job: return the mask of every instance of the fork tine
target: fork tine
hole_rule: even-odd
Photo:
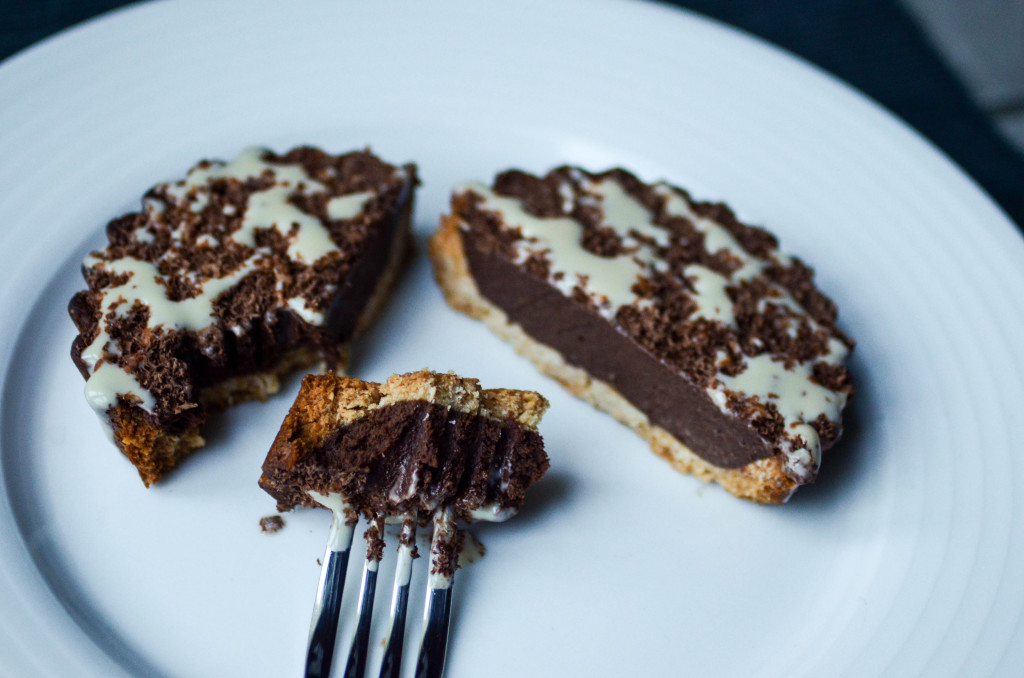
[[[365,671],[377,576],[381,551],[383,547],[383,533],[384,517],[379,515],[372,523],[366,534],[367,546],[367,553],[362,577],[357,627],[349,653],[344,674],[344,678],[362,678]]]
[[[345,577],[354,529],[354,524],[346,524],[347,520],[343,510],[339,508],[334,510],[315,601],[309,636],[305,678],[325,678],[329,675],[332,662]]]
[[[427,605],[426,626],[416,668],[416,678],[441,678],[443,671],[446,653],[451,603],[451,579],[444,588],[430,588]]]
[[[411,518],[406,518],[403,524],[399,544],[394,586],[391,607],[391,625],[383,659],[381,665],[380,678],[397,678],[400,673],[403,650],[413,557],[415,550],[416,522]]]
[[[453,568],[457,552],[455,545],[457,529],[452,518],[451,510],[447,508],[436,513],[434,517],[434,531],[431,546],[431,563],[425,612],[425,624],[421,646],[416,667],[416,678],[440,678],[443,672],[447,645],[454,571],[449,575],[444,574],[443,569]]]

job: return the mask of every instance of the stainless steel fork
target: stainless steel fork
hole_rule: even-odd
[[[314,495],[315,499],[333,510],[333,516],[314,606],[307,654],[305,678],[327,678],[330,674],[346,573],[356,520],[353,513],[337,498]],[[449,509],[441,509],[434,516],[423,632],[415,672],[416,678],[439,678],[443,674],[447,645],[454,568],[458,553],[459,531]],[[390,628],[379,674],[381,678],[397,678],[401,671],[409,592],[416,547],[415,543],[417,522],[414,516],[402,517],[394,585],[390,610]],[[361,678],[365,675],[377,575],[383,543],[384,516],[378,516],[368,529],[367,552],[363,570],[355,633],[345,666],[344,678]]]

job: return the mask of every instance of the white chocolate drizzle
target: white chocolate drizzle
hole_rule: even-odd
[[[788,370],[768,353],[745,358],[745,370],[734,377],[719,373],[717,378],[719,383],[708,390],[716,394],[713,400],[725,399],[725,390],[744,394],[765,405],[772,403],[785,423],[785,432],[782,444],[786,458],[786,471],[794,478],[813,478],[820,463],[820,438],[816,430],[809,424],[822,414],[831,421],[838,422],[847,399],[846,393],[832,391],[812,380],[814,362],[820,361],[843,364],[849,351],[839,340],[831,339],[827,354],[812,362],[798,363]]]
[[[116,404],[118,395],[133,397],[140,408],[151,412],[155,404],[155,397],[140,385],[136,377],[110,362],[106,362],[93,372],[86,384],[85,393],[87,401],[100,416],[100,421],[109,440],[114,443],[113,431],[106,416],[108,409]]]
[[[102,356],[102,352],[110,338],[105,316],[112,311],[123,318],[137,303],[149,308],[148,328],[163,326],[169,329],[189,330],[198,331],[213,324],[216,320],[214,313],[214,302],[219,295],[238,284],[249,273],[255,269],[255,264],[261,257],[255,254],[233,272],[223,277],[202,281],[199,294],[193,297],[175,301],[168,298],[165,287],[158,281],[161,277],[156,266],[152,263],[128,257],[107,262],[90,257],[85,260],[86,266],[120,275],[129,275],[125,283],[104,290],[100,304],[102,314],[101,329],[94,341],[82,352],[82,357],[90,367],[94,367]]]
[[[586,183],[585,190],[600,197],[599,205],[603,213],[603,225],[611,228],[623,238],[625,247],[635,246],[637,242],[631,232],[635,232],[652,239],[659,245],[663,246],[669,243],[669,232],[664,228],[653,223],[651,214],[647,208],[627,193],[618,182],[608,179]]]
[[[325,313],[308,307],[306,299],[302,297],[292,297],[287,300],[287,305],[300,317],[308,323],[315,325],[322,325],[325,319]]]
[[[368,203],[374,195],[372,192],[360,192],[338,196],[331,199],[327,202],[327,215],[331,220],[336,221],[354,218],[364,211]]]
[[[349,514],[353,512],[350,507],[340,494],[332,492],[327,495],[323,495],[312,490],[307,491],[313,500],[332,511],[332,519],[328,541],[328,547],[331,551],[340,552],[348,550],[351,546],[354,529],[354,523],[349,523]]]
[[[167,194],[183,202],[188,200],[193,211],[200,212],[207,204],[206,186],[212,181],[225,178],[233,178],[242,182],[268,174],[273,176],[275,183],[266,189],[250,194],[240,228],[229,235],[235,242],[255,248],[255,231],[273,228],[289,239],[288,255],[309,264],[337,250],[326,227],[318,218],[303,211],[290,201],[293,196],[327,192],[326,187],[308,175],[304,168],[296,164],[277,164],[263,160],[264,149],[251,148],[244,151],[231,163],[214,162],[193,169],[185,179],[165,186]],[[357,215],[374,193],[362,192],[332,198],[328,203],[328,217],[333,220],[348,219]]]
[[[612,257],[601,256],[582,248],[583,226],[569,217],[539,218],[527,212],[519,200],[498,195],[480,183],[465,184],[460,190],[469,190],[483,198],[480,208],[501,214],[507,224],[520,230],[523,239],[516,243],[517,252],[516,263],[522,263],[533,255],[543,255],[550,263],[549,282],[569,297],[577,285],[593,298],[603,316],[612,320],[620,307],[633,303],[639,298],[631,289],[640,277],[653,271],[657,256],[650,248],[640,247],[631,255]],[[604,224],[626,237],[635,226],[629,217],[635,216],[638,203],[619,189],[618,193],[608,189],[603,204],[618,198],[634,204],[616,205],[608,210],[622,221],[611,221]]]
[[[481,506],[468,512],[468,520],[473,521],[496,522],[503,522],[514,516],[517,512],[517,509],[513,507],[502,507],[497,503],[489,503]]]
[[[727,288],[745,280],[752,280],[764,271],[769,262],[753,256],[747,252],[726,228],[712,220],[699,216],[691,207],[688,201],[668,184],[659,183],[653,189],[664,201],[664,210],[667,215],[686,218],[703,234],[705,249],[712,255],[724,250],[742,265],[727,278],[718,272],[698,264],[691,264],[685,267],[684,273],[694,286],[696,294],[692,296],[696,304],[695,317],[719,321],[735,328],[735,318],[732,310],[733,304],[727,293]],[[800,314],[804,313],[795,300],[791,300]]]
[[[730,326],[735,326],[735,316],[733,310],[733,303],[727,293],[727,287],[733,283],[716,271],[699,264],[691,264],[685,268],[685,274],[692,284],[695,292],[692,296],[696,306],[693,313],[694,317],[717,321]]]
[[[289,237],[288,256],[310,264],[330,253],[338,251],[329,232],[318,218],[304,212],[290,202],[289,197],[296,191],[289,185],[280,185],[253,193],[249,196],[245,214],[239,229],[230,234],[231,238],[241,244],[256,248],[256,230],[275,229]]]
[[[115,356],[121,351],[109,333],[109,314],[124,318],[137,303],[149,309],[147,328],[162,326],[170,329],[198,331],[215,323],[214,302],[219,295],[235,285],[252,270],[259,255],[254,255],[233,273],[221,278],[211,279],[202,283],[200,293],[194,297],[177,301],[168,298],[165,287],[158,282],[160,275],[155,264],[128,257],[107,262],[90,256],[84,261],[85,266],[129,277],[125,283],[105,289],[100,302],[100,326],[96,337],[82,352],[81,356],[91,373],[85,388],[87,399],[94,408],[111,435],[106,413],[110,406],[116,404],[117,396],[126,396],[147,412],[152,412],[155,402],[154,396],[140,385],[136,377],[115,364],[104,359],[104,351]]]

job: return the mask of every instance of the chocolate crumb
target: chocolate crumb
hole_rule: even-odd
[[[285,521],[280,515],[276,515],[265,516],[260,519],[259,523],[262,534],[272,534],[277,532],[285,526]]]
[[[366,553],[367,560],[371,560],[379,562],[383,556],[385,544],[382,531],[383,521],[383,517],[377,521],[372,522],[364,533],[364,538],[367,544]]]

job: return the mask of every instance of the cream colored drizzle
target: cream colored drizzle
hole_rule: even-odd
[[[686,218],[692,222],[697,230],[703,234],[705,249],[712,255],[723,249],[743,262],[743,266],[732,274],[732,280],[748,280],[754,278],[764,269],[766,262],[749,254],[726,228],[714,221],[700,216],[693,211],[686,199],[669,185],[662,183],[655,186],[654,190],[664,201],[665,214]]]
[[[735,326],[735,318],[733,310],[733,304],[727,293],[727,287],[733,283],[719,273],[713,270],[698,264],[692,264],[685,267],[685,274],[692,284],[695,292],[692,296],[696,306],[692,315],[696,318],[702,318],[721,322],[726,325]]]
[[[505,224],[521,231],[523,239],[515,244],[518,264],[533,254],[544,254],[551,265],[549,282],[569,297],[577,284],[599,300],[600,312],[611,320],[623,305],[648,306],[630,290],[638,277],[650,270],[665,271],[664,263],[651,248],[630,235],[634,231],[651,238],[660,245],[669,244],[669,231],[654,223],[654,215],[612,180],[593,181],[580,173],[572,175],[586,193],[580,202],[590,201],[604,211],[603,225],[614,229],[628,246],[637,245],[633,254],[615,257],[601,257],[582,248],[583,228],[567,217],[539,218],[529,214],[519,200],[500,196],[481,184],[466,184],[457,191],[471,191],[482,197],[481,209],[500,213]],[[827,354],[789,369],[768,354],[745,358],[745,370],[733,378],[720,372],[707,394],[720,410],[728,414],[728,390],[755,399],[764,404],[773,403],[784,420],[784,438],[779,449],[785,456],[787,473],[803,481],[812,479],[820,462],[820,438],[809,424],[822,414],[832,421],[838,421],[847,396],[812,382],[813,364],[820,361],[842,364],[849,350],[841,342],[831,338]],[[692,297],[697,306],[692,317],[713,320],[735,328],[734,305],[727,292],[728,287],[760,276],[772,262],[749,254],[723,225],[696,214],[682,195],[667,184],[657,184],[654,190],[663,200],[666,214],[687,218],[703,234],[705,247],[711,255],[724,250],[741,265],[728,277],[699,264],[688,264],[683,272],[694,288]],[[770,302],[799,313],[814,331],[821,328],[783,287],[774,285],[780,296],[758,302],[761,313]],[[565,211],[571,211],[570,192],[565,184],[559,187]],[[790,264],[790,258],[773,254],[773,260],[783,265]],[[799,327],[791,321],[786,328],[792,335]]]
[[[223,178],[233,178],[243,182],[270,172],[273,176],[276,184],[250,195],[240,228],[228,236],[239,243],[254,248],[256,230],[274,228],[289,239],[288,255],[309,264],[337,250],[328,230],[318,218],[304,212],[289,201],[293,195],[327,192],[326,186],[310,177],[301,165],[268,163],[262,159],[263,149],[251,148],[244,151],[230,163],[213,162],[207,167],[193,169],[184,180],[166,185],[166,193],[183,202],[188,201],[192,210],[198,212],[204,208],[208,199],[206,187],[210,181]],[[334,211],[348,216],[331,218],[351,218],[361,209],[370,193],[358,193],[333,198]]]
[[[716,394],[713,400],[724,400],[723,388],[755,398],[762,404],[772,403],[784,420],[785,448],[787,472],[795,478],[809,479],[813,477],[820,463],[820,439],[816,430],[808,424],[823,414],[831,421],[839,421],[841,412],[846,403],[846,394],[830,390],[812,380],[814,362],[822,361],[840,364],[844,362],[848,353],[847,347],[835,339],[831,339],[827,354],[815,360],[798,364],[787,370],[780,361],[774,360],[769,353],[745,358],[745,370],[736,376],[718,375],[719,384],[711,388]]]
[[[630,288],[653,266],[656,256],[649,248],[640,246],[634,254],[612,257],[599,256],[581,247],[584,228],[574,220],[566,217],[538,218],[527,212],[519,200],[497,195],[483,184],[466,184],[461,190],[470,190],[483,198],[482,209],[500,213],[507,224],[520,230],[524,239],[516,243],[518,263],[525,261],[531,254],[543,254],[550,263],[549,282],[569,297],[578,285],[595,300],[602,315],[612,319],[620,307],[635,302],[638,296]]]
[[[229,235],[236,242],[252,247],[256,246],[255,234],[257,230],[274,228],[289,237],[288,256],[310,264],[329,253],[337,251],[337,247],[330,238],[330,234],[319,219],[302,211],[287,200],[295,191],[292,187],[282,185],[269,188],[263,191],[255,192],[250,195],[240,228]]]
[[[575,197],[571,184],[567,182],[559,184],[558,191],[562,201],[562,210],[566,213],[571,213],[574,207]]]
[[[300,318],[313,325],[319,325],[323,323],[325,319],[325,315],[321,312],[308,307],[305,298],[301,297],[294,297],[287,300],[287,304]]]
[[[600,196],[600,207],[603,212],[603,225],[616,231],[623,239],[626,247],[635,246],[637,242],[630,232],[634,231],[652,239],[659,245],[664,246],[669,243],[670,235],[666,229],[654,223],[651,214],[646,207],[627,193],[618,182],[611,180],[603,180],[585,183],[585,191]]]
[[[330,550],[340,552],[348,550],[351,545],[354,528],[354,522],[349,525],[349,515],[352,510],[348,504],[339,493],[332,492],[327,495],[323,495],[309,489],[308,493],[312,499],[332,511],[332,520],[327,545]]]
[[[360,214],[365,208],[370,199],[374,196],[374,192],[360,192],[338,196],[329,200],[327,204],[327,215],[332,221],[336,221],[346,219],[350,219]]]
[[[517,509],[510,507],[502,508],[498,503],[489,503],[467,512],[469,521],[502,522],[506,521],[517,513]]]
[[[117,403],[117,396],[133,396],[137,399],[136,404],[147,412],[152,412],[155,405],[155,399],[152,394],[141,386],[136,377],[110,362],[106,362],[93,372],[86,384],[85,393],[87,401],[100,416],[100,420],[108,439],[114,442],[113,430],[105,413]]]
[[[664,201],[665,214],[686,218],[703,234],[705,249],[712,255],[724,250],[743,263],[727,278],[717,272],[697,264],[691,264],[684,269],[684,273],[696,287],[694,298],[697,306],[693,315],[711,320],[717,320],[735,328],[735,319],[732,310],[733,304],[726,291],[727,287],[744,280],[750,280],[761,274],[767,266],[767,262],[749,254],[726,228],[711,220],[697,215],[683,196],[666,184],[655,185],[655,191]]]
[[[146,226],[142,226],[133,231],[133,236],[138,242],[147,243],[151,243],[155,240],[155,236],[153,234]]]
[[[154,264],[132,258],[124,258],[107,262],[88,257],[83,265],[130,276],[125,283],[105,290],[99,305],[101,310],[99,331],[95,339],[83,351],[81,356],[91,372],[85,388],[87,398],[104,422],[107,408],[115,403],[118,395],[134,397],[141,408],[151,413],[155,402],[154,396],[142,387],[134,376],[109,361],[100,364],[104,350],[116,356],[120,349],[110,336],[107,316],[112,310],[117,317],[124,317],[137,302],[150,308],[148,327],[164,326],[173,329],[199,330],[214,323],[213,303],[217,296],[235,285],[252,270],[259,254],[249,259],[236,271],[225,277],[204,281],[200,294],[195,297],[174,302],[167,297],[165,288],[158,282],[159,272]]]
[[[392,487],[389,488],[388,499],[396,504],[414,497],[419,490],[419,471],[418,467],[413,469],[410,475],[408,488],[402,489],[406,479],[406,473],[408,473],[409,459],[403,458],[401,464],[401,468]]]
[[[795,478],[806,480],[814,477],[820,462],[820,437],[809,424],[823,414],[831,421],[839,421],[847,395],[826,388],[812,381],[813,364],[820,361],[842,365],[849,351],[840,341],[831,339],[827,354],[808,362],[798,364],[790,369],[767,354],[745,358],[745,371],[734,377],[719,373],[718,383],[707,390],[720,409],[727,412],[724,388],[753,398],[764,404],[773,403],[783,420],[785,439],[782,444],[788,473]],[[729,280],[712,271],[696,272],[696,266],[687,267],[686,272],[697,288],[698,315],[736,326],[726,290],[727,285],[755,278],[767,268],[769,262],[750,255],[725,227],[709,219],[698,216],[683,197],[666,184],[660,184],[655,189],[665,200],[665,209],[668,214],[689,218],[696,229],[704,234],[706,249],[713,254],[723,249],[742,263],[741,267],[733,272]],[[761,298],[756,311],[764,313],[770,303],[785,308],[803,317],[814,331],[821,328],[790,293],[780,286],[773,285],[779,296]],[[798,323],[789,321],[784,329],[794,337],[799,328]],[[791,259],[780,255],[772,255],[782,265],[788,265]],[[719,307],[729,309],[724,315],[718,312]]]
[[[93,265],[116,274],[131,274],[124,284],[104,290],[101,304],[104,314],[113,309],[122,315],[138,302],[150,308],[149,327],[162,325],[172,329],[199,330],[213,324],[216,319],[213,313],[213,303],[217,296],[235,285],[254,269],[261,255],[255,255],[245,261],[238,269],[226,276],[207,280],[202,283],[200,293],[194,297],[175,301],[168,298],[164,286],[157,281],[160,275],[156,266],[151,263],[128,257],[108,262],[99,262],[87,259],[86,265]],[[83,352],[83,356],[97,355],[102,348],[102,334]],[[101,325],[106,330],[106,322]]]
[[[277,184],[290,185],[298,189],[305,187],[305,191],[310,193],[327,191],[324,186],[310,177],[299,164],[275,164],[266,162],[262,159],[265,149],[253,147],[242,151],[237,158],[228,163],[216,161],[211,163],[206,167],[198,167],[189,172],[185,179],[169,185],[177,187],[184,193],[188,193],[191,189],[204,186],[213,180],[224,178],[234,178],[240,181],[261,177],[267,171],[272,173]]]
[[[142,200],[143,210],[146,213],[150,215],[165,213],[165,203],[161,200],[151,197],[147,197]]]

